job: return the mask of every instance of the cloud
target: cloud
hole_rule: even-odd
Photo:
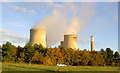
[[[80,36],[82,32],[88,29],[89,27],[95,25],[91,23],[90,20],[96,15],[99,10],[94,9],[97,7],[97,3],[85,2],[86,3],[82,2],[83,3],[77,2],[79,3],[73,2],[56,3],[47,2],[46,4],[45,2],[35,3],[25,2],[24,5],[25,5],[24,7],[14,6],[13,5],[13,9],[19,11],[24,12],[28,12],[32,14],[36,14],[36,12],[32,9],[36,8],[39,14],[39,10],[40,11],[48,12],[45,16],[44,14],[44,18],[38,21],[33,27],[34,28],[39,28],[46,29],[47,31],[47,42],[48,46],[50,46],[54,45],[59,42],[63,40],[64,36],[64,34],[78,34],[78,36]],[[96,25],[100,22],[99,20],[101,20],[101,22],[102,22],[104,17],[101,16],[101,19],[99,19],[99,17],[94,19],[97,20],[95,21],[92,21],[96,23]],[[80,41],[85,41],[85,40],[80,38],[78,41],[78,42]],[[106,27],[109,26],[111,26],[107,24],[109,23],[107,23]],[[49,11],[51,11],[51,12],[49,15]],[[94,28],[94,29],[98,29],[96,28],[98,27]],[[102,14],[98,14],[100,15]],[[84,43],[86,42],[82,42]],[[97,22],[96,21],[99,21]],[[102,26],[101,27],[102,29]]]
[[[51,2],[48,2],[47,5],[47,7],[54,8],[61,8],[63,6],[60,4],[55,3]]]
[[[70,21],[70,25],[67,30],[67,33],[65,34],[78,34],[81,22],[80,23],[80,18],[78,17],[73,17]]]
[[[95,15],[94,5],[95,7],[94,3],[87,3],[89,4],[81,3],[62,3],[60,6],[56,7],[51,7],[52,9],[52,14],[48,14],[44,16],[44,18],[36,23],[33,27],[34,28],[39,28],[46,29],[47,31],[47,42],[48,46],[50,46],[54,45],[59,42],[62,41],[65,34],[79,34],[84,30],[86,29],[89,24],[90,26],[89,22],[85,22]],[[46,4],[50,9],[50,6],[54,6],[52,4],[46,3]]]
[[[11,8],[17,11],[26,12],[28,12],[33,15],[37,13],[33,10],[27,10],[27,8],[21,7],[14,5],[12,5]]]
[[[58,40],[59,42],[62,38],[64,34],[63,34],[66,30],[67,28],[66,23],[65,19],[66,21],[65,17],[64,19],[60,11],[61,10],[55,9],[53,9],[52,12],[52,16],[50,15],[46,15],[43,20],[38,21],[33,27],[34,28],[39,28],[46,29],[47,33],[47,45],[50,46],[54,44],[58,43]]]
[[[17,6],[13,5],[15,6],[11,6],[12,9],[19,11],[26,12],[26,8],[21,8]]]
[[[24,37],[19,35],[18,32],[14,32],[14,31],[7,30],[0,28],[0,34],[1,32],[0,36],[0,40],[1,38],[0,42],[3,43],[7,41],[13,42],[16,43],[26,43],[28,41],[28,37]]]

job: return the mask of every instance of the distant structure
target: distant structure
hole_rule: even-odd
[[[60,46],[66,48],[71,48],[75,50],[79,49],[78,48],[77,41],[77,35],[73,34],[67,34],[69,35],[64,35],[64,41],[61,41],[61,42]]]
[[[34,28],[30,29],[30,42],[32,46],[35,44],[41,44],[45,49],[47,47],[46,36],[46,30],[44,29],[37,29]],[[60,43],[59,47],[62,47],[66,49],[69,48],[73,48],[71,49],[77,50],[78,49],[77,40],[77,35],[75,34],[67,34],[65,35],[64,36],[64,41],[61,41],[61,45]],[[94,51],[94,38],[95,37],[91,36],[91,51]]]
[[[30,29],[30,42],[32,46],[35,44],[40,44],[44,47],[46,48],[47,47],[46,42],[46,30],[44,29]]]
[[[95,37],[91,36],[91,51],[94,51],[94,38]]]

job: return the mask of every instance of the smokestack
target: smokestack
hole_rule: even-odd
[[[94,38],[95,37],[91,36],[91,51],[94,51]]]
[[[77,41],[77,35],[71,34],[67,35],[64,35],[64,41],[61,41],[61,46],[67,49],[67,48],[71,48],[75,50],[79,49],[78,48]]]
[[[46,42],[46,30],[42,29],[30,29],[30,42],[32,46],[35,44],[40,44],[44,47],[46,48],[47,47]]]

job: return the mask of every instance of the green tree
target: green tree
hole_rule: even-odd
[[[113,52],[110,48],[106,48],[106,50],[107,58],[105,60],[107,65],[110,66],[112,65],[113,61]]]
[[[29,43],[27,43],[23,49],[23,52],[25,56],[24,57],[25,60],[24,61],[28,63],[32,60],[31,59],[34,54],[35,50],[31,44]]]
[[[114,58],[119,58],[119,53],[116,51],[114,54]]]
[[[35,51],[33,56],[31,60],[32,63],[37,64],[43,64],[44,58],[43,59],[43,55],[40,51],[40,53],[37,51]]]
[[[97,60],[96,62],[94,59],[92,59],[88,62],[88,66],[98,66]]]
[[[6,44],[3,44],[2,49],[2,53],[3,59],[1,60],[6,61],[14,61],[15,59],[16,52],[15,51],[16,47],[9,42],[6,42]]]
[[[92,62],[96,61],[95,62],[94,66],[105,66],[106,64],[102,54],[100,53],[102,52],[96,51],[90,53],[92,53],[92,55],[91,59],[95,60]],[[96,63],[97,63],[97,64],[96,65]]]
[[[40,52],[41,50],[42,52],[43,46],[40,44],[35,44],[33,47],[34,49]]]
[[[16,48],[16,54],[15,58],[16,62],[23,62],[24,60],[24,56],[25,56],[23,52],[23,48],[19,46]]]
[[[107,59],[108,58],[113,58],[113,52],[110,48],[106,48]]]
[[[106,58],[107,56],[106,51],[105,53],[104,49],[101,49],[100,51],[103,56],[103,58]]]

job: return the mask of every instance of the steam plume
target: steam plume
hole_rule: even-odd
[[[44,16],[43,20],[38,21],[33,27],[34,28],[39,28],[46,29],[47,31],[47,42],[48,46],[54,45],[60,41],[64,39],[63,38],[64,34],[80,34],[80,32],[88,26],[87,24],[89,23],[85,22],[91,17],[94,15],[93,5],[91,4],[84,4],[84,3],[78,8],[79,5],[72,3],[64,3],[58,8],[53,8],[52,13],[52,15],[48,14],[49,15]],[[88,16],[85,16],[86,15]]]

